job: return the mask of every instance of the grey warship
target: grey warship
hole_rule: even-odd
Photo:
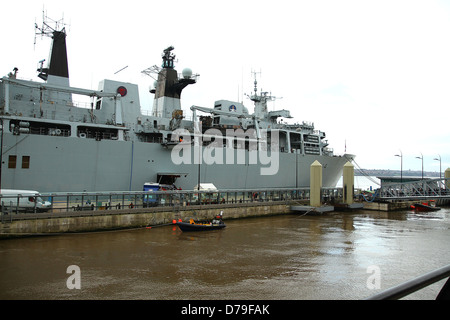
[[[192,120],[188,119],[181,107],[181,94],[184,89],[196,83],[199,77],[186,68],[179,74],[175,68],[174,47],[169,47],[162,52],[162,65],[144,71],[155,73],[155,83],[149,94],[154,94],[153,112],[149,115],[142,112],[136,84],[105,79],[99,83],[98,90],[84,89],[70,86],[66,44],[66,30],[51,29],[52,45],[48,67],[42,61],[35,81],[19,79],[16,68],[0,80],[1,159],[0,180],[2,189],[27,189],[52,192],[139,191],[147,181],[192,190],[200,183],[212,183],[219,189],[247,189],[303,187],[309,186],[310,166],[316,159],[323,165],[323,187],[335,187],[342,174],[343,165],[355,155],[335,155],[328,145],[325,133],[315,129],[313,123],[288,124],[278,119],[291,118],[288,110],[268,111],[267,104],[274,98],[267,92],[258,92],[256,79],[253,93],[248,96],[254,104],[254,113],[250,114],[242,102],[217,100],[212,108],[191,105]],[[79,106],[72,98],[76,95],[88,96],[90,100],[89,107]],[[265,175],[262,169],[275,169]]]

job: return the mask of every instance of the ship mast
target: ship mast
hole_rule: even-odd
[[[153,77],[153,74],[157,74],[157,78],[155,82],[155,88],[149,91],[154,94],[154,99],[152,115],[156,117],[160,117],[172,119],[175,117],[179,120],[183,117],[180,100],[181,94],[184,88],[191,84],[195,84],[197,80],[198,75],[193,75],[191,70],[188,68],[184,68],[180,77],[174,67],[175,55],[171,52],[175,49],[172,45],[163,50],[162,59],[163,60],[161,68],[156,66],[148,68],[141,72],[152,77]]]
[[[47,67],[44,67],[45,58],[40,61],[40,66],[37,71],[39,72],[38,77],[50,84],[55,84],[65,86],[69,86],[69,75],[67,54],[66,41],[66,31],[65,24],[62,19],[58,20],[53,20],[47,17],[43,10],[43,20],[41,28],[35,22],[35,44],[36,42],[36,36],[40,35],[42,37],[44,36],[53,38],[50,61]],[[50,25],[54,25],[54,28]]]
[[[261,92],[258,96],[257,89],[257,82],[256,77],[257,73],[261,74],[261,71],[259,72],[252,71],[254,78],[254,92],[255,93],[250,96],[249,95],[250,100],[254,102],[255,104],[255,108],[254,113],[256,118],[261,119],[265,119],[268,117],[268,113],[267,102],[270,101],[274,101],[278,98],[271,95],[271,93],[267,92],[263,92],[261,88]]]

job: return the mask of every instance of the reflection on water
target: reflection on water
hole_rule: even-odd
[[[355,213],[335,213],[325,216],[302,216],[292,215],[227,221],[227,229],[208,232],[183,233],[173,226],[99,233],[75,234],[0,241],[0,299],[361,299],[450,263],[448,244],[450,240],[450,209],[444,209],[437,212],[416,214],[411,211],[386,213],[362,211]],[[66,281],[70,275],[65,272],[70,265],[79,265],[81,273],[81,290],[68,290]],[[370,290],[367,285],[370,265],[381,269],[380,290]],[[434,299],[443,281],[415,294],[411,298]]]

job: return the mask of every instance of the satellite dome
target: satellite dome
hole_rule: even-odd
[[[183,68],[182,74],[183,78],[187,79],[191,78],[192,74],[192,70],[189,68],[185,68],[184,70]]]

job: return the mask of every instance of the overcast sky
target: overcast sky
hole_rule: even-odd
[[[108,78],[139,84],[141,109],[152,110],[153,96],[148,91],[154,80],[140,72],[153,65],[160,66],[162,49],[174,45],[178,72],[187,67],[200,75],[198,83],[185,89],[182,96],[182,106],[186,113],[193,104],[212,108],[216,99],[242,100],[251,113],[254,105],[243,93],[251,94],[253,89],[252,70],[256,71],[259,87],[279,98],[269,106],[271,110],[288,109],[293,117],[288,123],[306,121],[313,122],[318,130],[325,131],[329,142],[336,154],[355,153],[358,166],[370,169],[400,169],[400,158],[393,156],[403,152],[403,170],[421,170],[421,160],[415,158],[423,154],[425,171],[439,171],[439,161],[432,160],[441,156],[443,172],[450,164],[450,1],[414,0],[365,1],[361,0],[291,0],[161,1],[107,1],[99,0],[57,1],[15,0],[2,5],[0,16],[2,39],[0,59],[0,75],[4,76],[15,67],[19,68],[19,78],[38,80],[36,70],[39,60],[49,58],[49,39],[35,37],[34,24],[42,25],[42,9],[54,20],[64,19],[68,32],[67,43],[71,86],[96,89],[100,80]],[[117,75],[113,73],[128,66]]]

